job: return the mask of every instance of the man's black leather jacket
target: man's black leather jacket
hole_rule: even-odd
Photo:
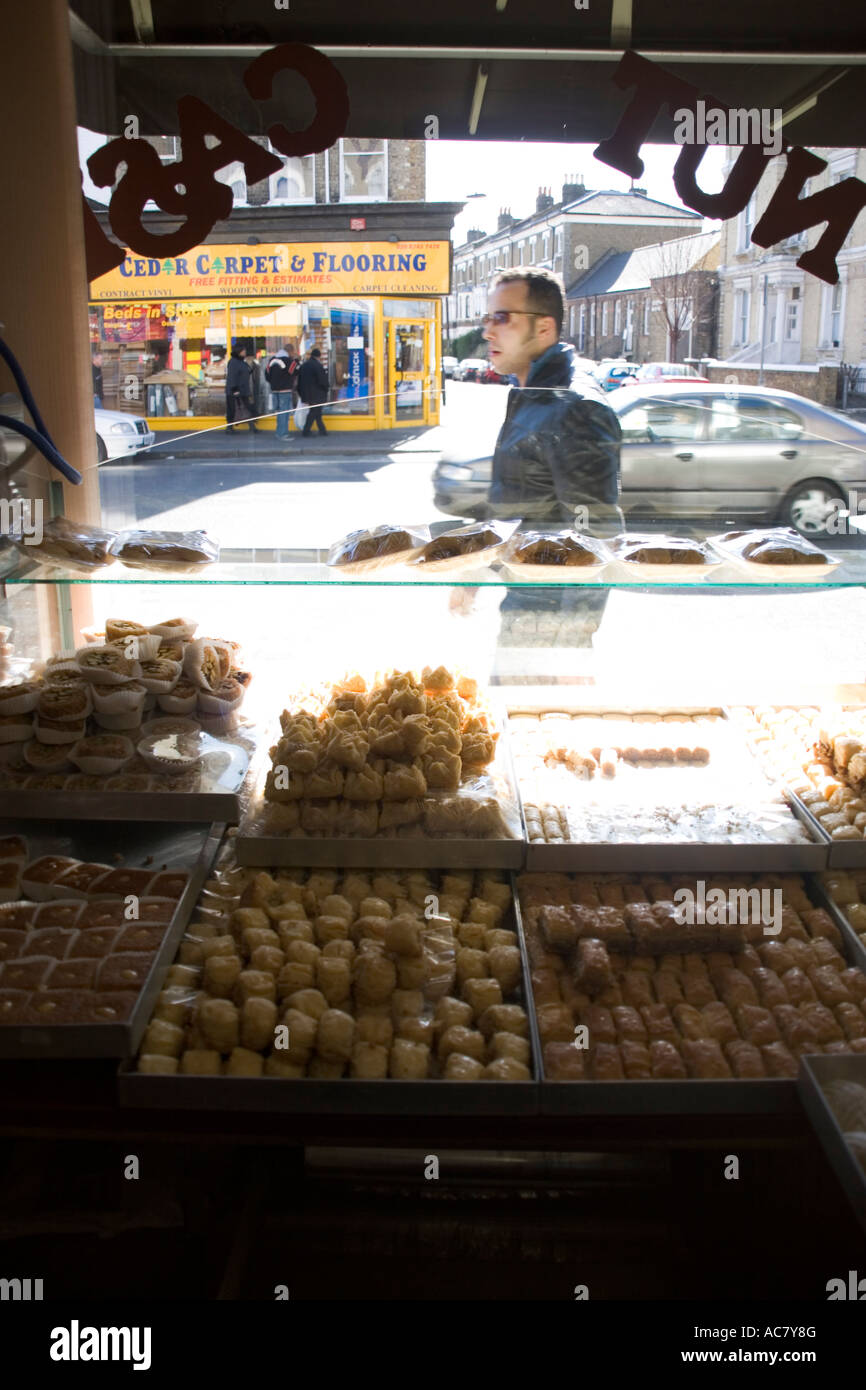
[[[573,371],[574,349],[562,341],[554,345],[532,364],[525,388],[514,387],[509,394],[505,420],[499,434],[493,457],[487,517],[522,518],[525,523],[573,524],[577,507],[586,507],[588,515],[622,520],[619,512],[621,428],[616,414],[606,403],[602,393]]]

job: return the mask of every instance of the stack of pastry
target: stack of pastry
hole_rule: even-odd
[[[809,843],[809,835],[776,790],[769,785],[740,739],[734,739],[722,712],[712,709],[695,713],[672,711],[629,714],[623,712],[511,714],[509,731],[529,839],[534,843],[729,843]]]
[[[816,707],[796,708],[780,706],[764,706],[734,711],[735,717],[746,731],[767,769],[794,790],[833,840],[859,842],[866,836],[866,710],[820,710]]]
[[[303,696],[281,715],[281,736],[270,752],[272,766],[266,777],[264,827],[276,833],[325,836],[440,836],[481,837],[510,834],[495,796],[472,790],[472,783],[494,759],[498,735],[490,710],[478,700],[475,680],[455,676],[443,666],[412,672],[391,672],[371,683],[356,672],[322,691]]]
[[[826,872],[822,877],[822,883],[829,896],[840,909],[862,942],[866,947],[866,870],[853,870],[844,872],[838,871]]]
[[[139,1072],[333,1079],[348,1077],[371,1079],[531,1080],[528,1018],[521,1001],[521,952],[510,922],[511,894],[508,884],[494,873],[358,872],[238,869],[230,856],[204,894],[145,1034],[138,1063]]]
[[[26,841],[17,835],[0,839],[0,1025],[63,1025],[123,1022],[129,1017],[189,879],[186,871],[153,867],[113,867],[58,855],[30,857]]]
[[[239,644],[225,639],[195,638],[196,621],[178,618],[148,627],[128,620],[109,619],[103,630],[86,633],[86,646],[50,658],[40,676],[0,685],[0,786],[73,791],[195,789],[199,785],[198,756],[176,757],[171,765],[142,753],[141,744],[150,736],[179,740],[203,732],[220,737],[236,728],[250,674],[242,669]]]
[[[760,923],[741,923],[722,935],[720,928],[677,926],[673,906],[679,887],[695,891],[695,881],[657,876],[525,874],[518,881],[545,1072],[553,1080],[795,1077],[802,1053],[866,1053],[866,974],[844,960],[840,935],[828,913],[813,906],[800,876],[706,876],[706,890],[780,889],[782,896],[780,930],[771,936]],[[659,926],[658,950],[650,946]]]

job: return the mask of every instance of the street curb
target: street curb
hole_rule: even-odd
[[[142,457],[134,461],[144,462],[153,460],[160,461],[171,461],[179,459],[197,459],[209,462],[236,460],[248,461],[252,458],[260,457],[264,461],[280,461],[267,452],[215,452],[211,455],[201,451],[186,451],[176,450],[169,454],[155,451],[143,451]],[[364,457],[381,457],[383,453],[398,453],[402,457],[418,454],[430,455],[440,453],[442,449],[412,450],[374,448],[320,449],[314,446],[316,456],[325,458]],[[296,450],[284,454],[285,459],[291,459],[294,454],[306,454],[307,450],[301,446]],[[108,461],[113,463],[127,461],[121,458]]]

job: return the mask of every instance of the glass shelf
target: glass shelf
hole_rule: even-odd
[[[625,576],[622,569],[612,565],[598,580],[567,583],[522,580],[497,567],[423,574],[421,567],[396,567],[348,577],[326,564],[326,550],[223,550],[219,563],[203,567],[199,573],[173,575],[164,571],[129,569],[117,563],[89,574],[45,565],[27,564],[0,579],[5,585],[254,586],[314,586],[348,588],[493,588],[519,590],[647,590],[658,589],[726,591],[741,590],[815,591],[866,586],[866,549],[824,550],[840,562],[830,573],[811,579],[794,569],[791,579],[753,577],[732,565],[722,564],[710,567],[706,577],[680,579]]]

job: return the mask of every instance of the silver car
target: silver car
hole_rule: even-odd
[[[755,518],[793,526],[805,533],[825,532],[841,510],[866,512],[866,427],[844,415],[792,393],[757,387],[694,383],[626,385],[608,395],[607,403],[618,415],[623,433],[621,453],[621,506],[630,521],[699,518],[722,520]],[[491,457],[496,439],[470,439],[464,435],[441,458],[434,475],[436,506],[447,513],[452,506],[458,514],[485,501],[491,479]]]
[[[761,387],[680,383],[661,386],[648,383],[622,387],[609,399],[622,427],[621,473],[622,503],[626,513],[671,517],[724,515],[768,517],[806,532],[824,532],[830,519],[853,499],[866,504],[866,428],[850,418],[793,393]]]

